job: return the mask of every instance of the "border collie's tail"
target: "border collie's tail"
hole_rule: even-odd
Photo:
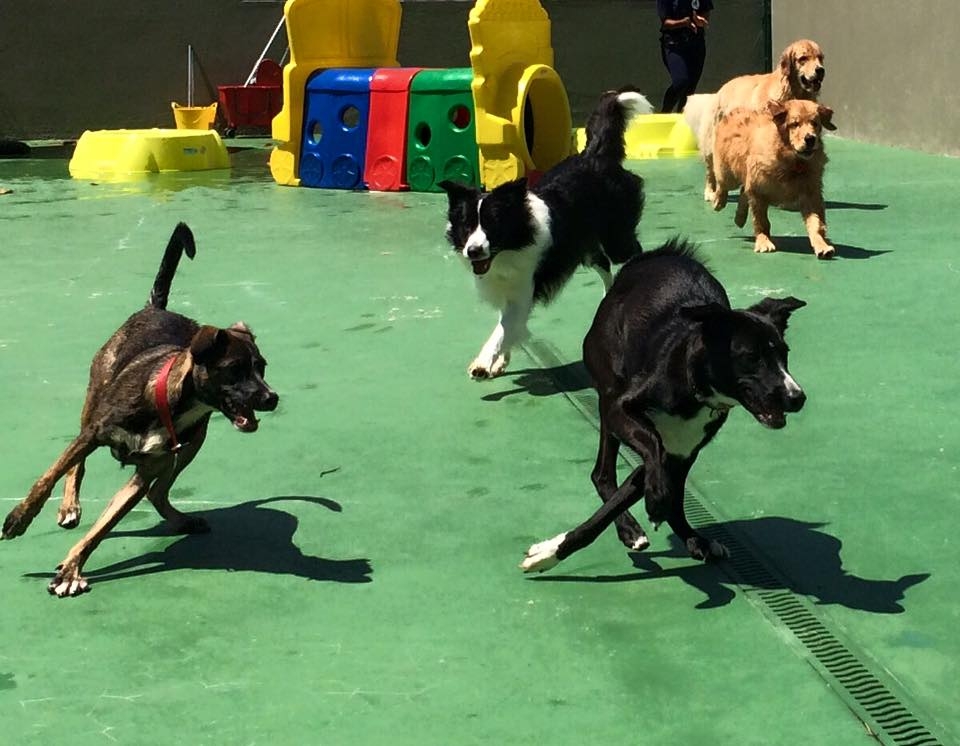
[[[166,309],[171,284],[181,257],[184,251],[191,260],[195,255],[196,251],[193,233],[187,225],[181,222],[175,228],[170,238],[151,292],[147,305],[160,309]]]
[[[704,156],[712,155],[713,140],[719,102],[718,94],[714,93],[698,94],[689,96],[683,111],[683,117],[695,135],[700,153]]]
[[[624,139],[624,134],[630,119],[637,115],[652,113],[653,107],[645,96],[632,89],[608,92],[603,95],[597,107],[591,115],[586,125],[586,146],[583,152],[584,156],[621,163],[624,159],[626,154]]]

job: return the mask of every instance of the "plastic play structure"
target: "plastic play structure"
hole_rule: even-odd
[[[214,130],[198,129],[123,129],[109,130],[85,131],[79,139],[69,165],[69,173],[75,178],[102,180],[116,180],[143,174],[182,171],[200,171],[230,168],[229,155],[218,133]]]
[[[271,154],[270,165],[272,175],[279,185],[300,185],[300,154],[304,121],[304,103],[307,79],[318,70],[334,68],[382,68],[399,66],[396,56],[400,30],[401,10],[399,0],[287,0],[284,9],[290,58],[283,72],[284,101],[282,111],[273,119],[272,136],[280,143]]]
[[[401,16],[400,0],[288,0],[283,8],[291,59],[283,71],[284,106],[273,121],[273,138],[279,142],[270,159],[271,174],[279,184],[351,189],[439,191],[438,182],[448,178],[489,189],[523,176],[534,178],[583,146],[583,130],[574,133],[566,90],[554,67],[550,20],[539,0],[478,0],[468,16],[471,68],[436,70],[399,66],[397,55]],[[638,117],[626,131],[628,158],[684,157],[697,154],[695,139],[679,115],[662,114]]]
[[[488,189],[528,174],[547,170],[572,152],[571,133],[572,129],[571,114],[565,87],[553,67],[554,61],[549,17],[538,0],[479,0],[469,15],[468,25],[472,47],[470,57],[474,73],[472,88],[476,106],[477,134],[482,182]]]
[[[349,188],[438,190],[437,183],[447,178],[492,188],[507,181],[550,168],[573,151],[570,107],[564,86],[554,68],[549,19],[539,0],[478,0],[467,21],[471,39],[470,68],[439,70],[400,67],[396,59],[401,17],[400,0],[288,0],[283,8],[291,59],[283,70],[284,106],[273,121],[273,137],[278,143],[270,158],[271,173],[278,184]]]

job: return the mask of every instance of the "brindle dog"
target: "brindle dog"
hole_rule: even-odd
[[[204,442],[211,413],[219,410],[242,432],[254,432],[259,424],[253,412],[275,410],[279,397],[264,381],[265,362],[248,327],[241,322],[225,329],[201,324],[166,309],[169,288],[183,252],[192,259],[196,252],[193,234],[182,222],[173,231],[146,307],[131,316],[94,356],[79,434],[34,485],[25,499],[8,514],[2,528],[2,539],[11,539],[23,534],[46,502],[58,480],[66,475],[65,493],[56,519],[64,529],[78,526],[81,513],[79,494],[86,458],[100,446],[109,446],[114,457],[124,465],[134,465],[134,474],[110,502],[88,533],[68,552],[47,589],[58,597],[79,595],[90,587],[81,573],[85,562],[105,536],[145,495],[178,533],[201,533],[210,530],[203,518],[182,513],[170,504],[168,493],[177,476],[190,464]]]

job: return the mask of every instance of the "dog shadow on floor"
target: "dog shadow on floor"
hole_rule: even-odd
[[[861,203],[841,201],[833,201],[829,200],[824,202],[826,211],[844,209],[872,211],[878,211],[887,209],[888,205],[879,203]]]
[[[86,572],[86,578],[99,585],[107,581],[178,570],[193,569],[231,571],[247,571],[298,576],[310,580],[355,583],[371,582],[372,567],[367,559],[330,559],[304,554],[294,542],[299,521],[294,515],[269,505],[278,503],[299,502],[337,512],[343,510],[338,503],[327,498],[306,496],[278,496],[197,512],[211,527],[211,533],[182,536],[161,550],[147,553]],[[157,537],[172,536],[162,520],[158,525],[143,530],[120,530],[111,532],[108,537]]]
[[[515,371],[508,371],[505,375],[516,388],[484,395],[481,400],[495,402],[512,395],[525,394],[539,397],[568,393],[574,393],[592,388],[591,380],[581,360],[569,363],[541,369],[526,369]]]
[[[771,237],[776,246],[778,253],[787,253],[809,255],[812,259],[815,255],[810,245],[809,239],[805,236],[774,236]],[[891,250],[878,250],[859,247],[834,241],[830,236],[829,240],[835,248],[835,257],[843,259],[868,259],[885,254],[890,253]],[[752,249],[754,242],[754,237],[741,237]]]
[[[533,579],[538,581],[603,583],[678,579],[702,592],[706,598],[695,606],[699,609],[723,607],[734,599],[739,586],[735,578],[738,561],[756,559],[776,570],[753,575],[761,580],[743,583],[744,589],[785,590],[808,597],[818,605],[839,605],[861,611],[884,614],[903,613],[906,591],[930,577],[929,573],[904,575],[894,580],[864,578],[845,571],[841,557],[842,541],[821,530],[826,524],[805,522],[781,517],[765,517],[754,519],[716,523],[703,529],[705,535],[722,540],[725,534],[745,540],[746,544],[729,547],[733,556],[726,562],[705,564],[691,559],[674,534],[670,536],[671,550],[629,553],[637,572],[608,576],[540,575]],[[750,544],[765,547],[761,555],[752,553],[746,547]],[[675,563],[688,558],[690,563]]]

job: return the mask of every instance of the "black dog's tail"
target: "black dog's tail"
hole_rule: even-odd
[[[187,225],[181,222],[175,228],[170,238],[166,249],[147,304],[159,309],[166,309],[171,284],[181,257],[184,251],[191,260],[195,256],[196,250],[193,233]]]
[[[636,115],[652,113],[653,107],[644,95],[633,89],[623,89],[619,91],[611,91],[603,94],[597,107],[591,115],[586,126],[586,146],[583,152],[584,156],[621,163],[626,156],[624,136],[629,121]]]

